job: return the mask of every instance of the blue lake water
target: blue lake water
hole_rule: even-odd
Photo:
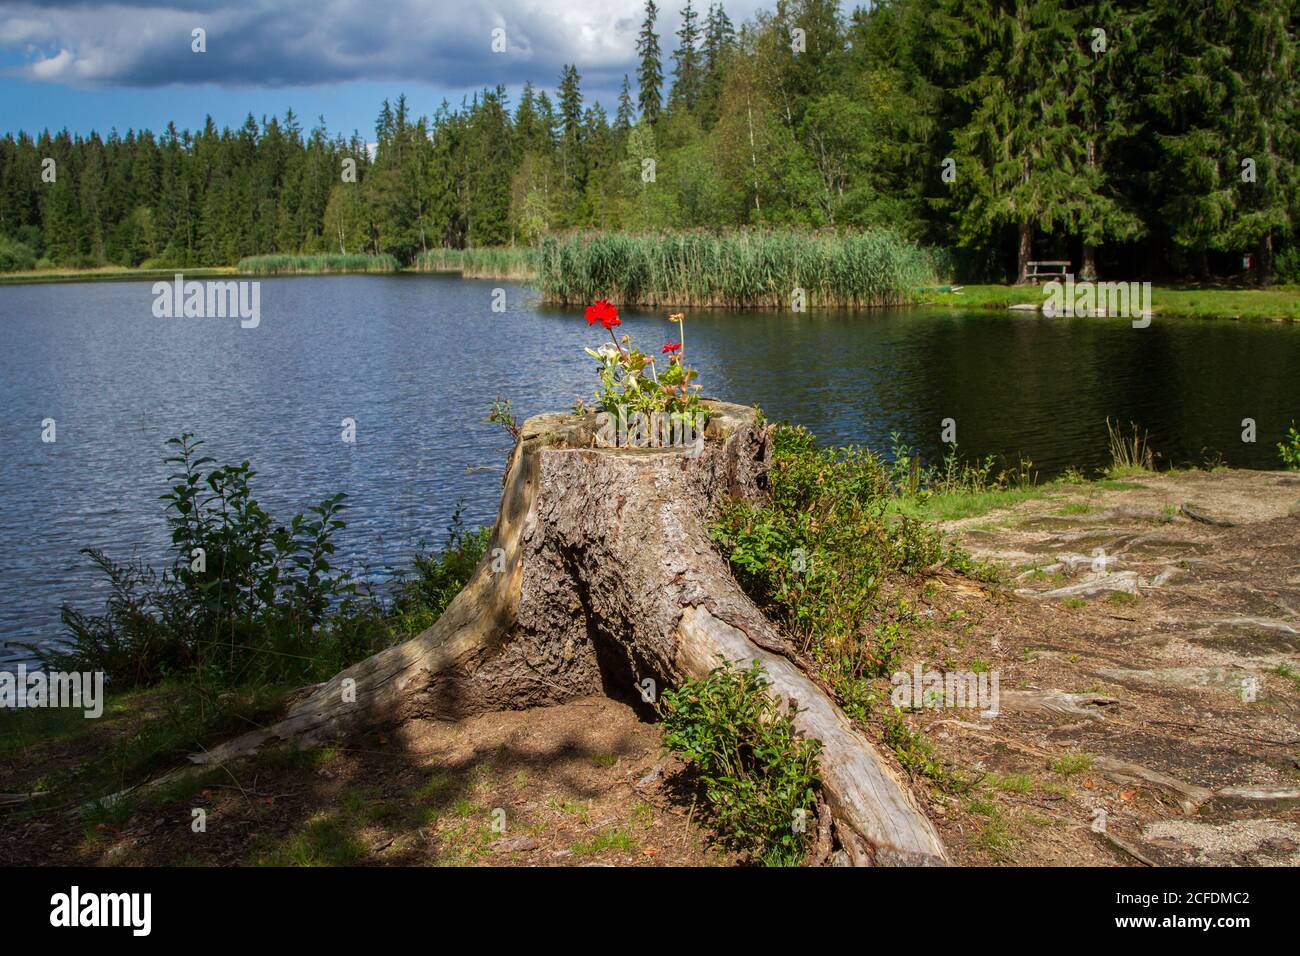
[[[260,326],[244,330],[237,319],[158,319],[150,282],[0,286],[0,661],[30,657],[12,643],[58,640],[60,603],[95,609],[104,590],[79,548],[100,547],[116,558],[159,559],[164,546],[165,439],[192,430],[219,461],[252,460],[259,501],[280,519],[338,490],[349,494],[348,527],[339,540],[342,564],[375,572],[406,564],[417,542],[439,543],[458,503],[470,525],[494,520],[508,438],[483,418],[493,396],[510,398],[519,417],[570,406],[594,386],[593,362],[580,351],[605,335],[571,312],[537,307],[527,286],[443,276],[351,276],[262,279]],[[1241,467],[1278,468],[1275,444],[1300,412],[1300,326],[1164,319],[1141,331],[1120,320],[1052,319],[1017,313],[883,310],[800,314],[688,312],[685,348],[709,395],[763,407],[770,419],[800,421],[826,442],[859,442],[887,452],[894,431],[931,461],[941,457],[940,420],[953,417],[963,456],[1031,457],[1043,478],[1073,466],[1093,470],[1107,463],[1105,418],[1142,424],[1166,464],[1200,463],[1212,455]],[[655,354],[676,333],[662,313],[625,312],[622,331]],[[1242,443],[1242,418],[1256,419],[1258,442]],[[340,439],[345,417],[356,420],[355,444]],[[506,312],[492,312],[493,289],[506,289]],[[55,419],[57,441],[42,442],[43,420]]]

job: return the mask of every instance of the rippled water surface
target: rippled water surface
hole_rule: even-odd
[[[340,540],[340,558],[355,568],[403,565],[417,540],[439,543],[459,501],[470,524],[494,519],[508,438],[481,419],[494,395],[510,397],[520,417],[565,407],[592,389],[592,363],[580,350],[601,340],[575,313],[537,308],[527,287],[506,285],[507,312],[491,312],[493,282],[434,276],[263,279],[260,327],[242,330],[235,319],[155,319],[149,282],[0,286],[0,660],[28,656],[12,642],[57,640],[61,601],[93,610],[103,591],[79,548],[100,547],[115,557],[157,560],[165,542],[159,495],[165,491],[164,440],[187,429],[207,440],[207,451],[221,461],[252,460],[260,502],[279,519],[341,489],[349,494],[348,527]],[[1032,315],[901,310],[810,315],[689,313],[685,346],[710,395],[761,405],[771,418],[803,422],[826,442],[860,442],[885,451],[895,430],[931,460],[941,455],[940,421],[954,417],[963,455],[1029,456],[1045,478],[1071,465],[1093,469],[1106,463],[1105,418],[1141,422],[1168,463],[1200,462],[1213,453],[1242,467],[1277,467],[1275,444],[1300,409],[1300,327],[1159,319],[1145,331],[1108,319],[1048,320]],[[676,329],[658,314],[625,314],[623,329],[656,352]],[[1258,443],[1241,442],[1241,421],[1248,416],[1258,422]],[[339,438],[344,417],[357,422],[355,445]],[[57,422],[57,442],[41,442],[41,422]]]

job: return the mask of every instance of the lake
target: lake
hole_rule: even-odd
[[[594,363],[580,350],[600,345],[603,333],[572,312],[537,307],[529,287],[452,277],[402,275],[262,279],[259,326],[241,329],[239,319],[156,319],[151,283],[111,282],[0,287],[0,581],[0,661],[31,657],[12,643],[57,640],[60,602],[97,610],[104,590],[79,548],[98,547],[117,559],[157,560],[165,542],[160,496],[165,490],[164,440],[188,430],[221,462],[251,459],[260,503],[280,520],[338,490],[349,494],[348,527],[339,539],[341,563],[377,574],[406,563],[419,540],[439,545],[458,504],[470,525],[494,520],[509,438],[483,419],[494,396],[510,398],[519,417],[568,407],[594,389]],[[1166,464],[1200,463],[1215,455],[1238,467],[1279,468],[1275,445],[1300,410],[1300,326],[1158,319],[1144,330],[1117,319],[1045,319],[1037,314],[900,309],[797,314],[688,312],[685,349],[709,395],[762,407],[771,419],[804,423],[823,440],[889,450],[894,431],[931,461],[942,457],[941,419],[954,418],[962,456],[1030,457],[1044,479],[1072,466],[1093,470],[1107,464],[1106,417],[1142,424]],[[663,313],[625,312],[622,331],[653,353],[676,334]],[[1242,418],[1258,422],[1258,442],[1242,443]],[[340,438],[345,417],[356,422],[355,444]],[[492,311],[494,288],[506,290],[506,311]],[[55,442],[41,441],[45,419],[55,419]]]

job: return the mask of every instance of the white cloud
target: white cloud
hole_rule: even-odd
[[[8,3],[0,1],[0,46],[18,52],[20,63],[10,71],[37,81],[88,86],[216,83],[227,86],[281,86],[360,80],[416,81],[457,88],[533,81],[550,86],[564,63],[573,62],[596,85],[607,85],[634,67],[636,36],[642,16],[642,0],[395,0],[386,3],[375,0],[234,0],[228,3],[127,2],[103,7],[80,2]],[[667,69],[677,27],[677,12],[662,4],[658,26]],[[761,5],[755,0],[738,0],[725,6],[737,25]],[[191,53],[191,30],[199,25],[207,30],[207,53]],[[492,28],[500,26],[507,30],[508,53],[491,52]],[[702,23],[708,0],[697,3]]]

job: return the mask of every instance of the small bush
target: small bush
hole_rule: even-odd
[[[738,503],[727,508],[712,530],[742,587],[795,635],[804,651],[822,660],[836,658],[836,670],[846,678],[882,676],[892,666],[893,644],[883,640],[871,621],[881,587],[892,572],[917,573],[944,557],[940,538],[933,526],[909,516],[888,514],[894,490],[888,463],[861,448],[817,448],[811,434],[802,428],[780,427],[774,435],[770,506]]]
[[[700,680],[686,682],[679,690],[663,693],[660,703],[666,747],[694,765],[703,783],[713,824],[729,846],[749,854],[766,865],[783,866],[799,865],[805,858],[810,837],[818,783],[816,765],[821,743],[797,736],[792,717],[768,691],[761,665],[756,661],[748,671],[735,670],[727,664]]]
[[[8,237],[0,236],[0,272],[24,271],[34,269],[37,258],[33,250],[27,245],[17,240]]]
[[[1294,244],[1285,249],[1275,258],[1274,267],[1278,279],[1285,284],[1300,284],[1300,244]]]
[[[1278,452],[1285,468],[1294,470],[1300,468],[1300,435],[1293,421],[1283,441],[1277,445]]]
[[[109,579],[109,596],[102,614],[87,614],[66,604],[61,612],[69,639],[67,648],[35,652],[57,670],[102,670],[115,691],[155,684],[169,677],[194,678],[219,686],[293,684],[326,679],[344,667],[434,623],[469,578],[486,549],[490,529],[466,531],[457,511],[443,551],[416,554],[411,573],[399,575],[391,594],[379,594],[333,562],[335,534],[344,528],[345,494],[336,494],[279,525],[259,506],[251,491],[255,472],[248,463],[214,467],[213,459],[200,453],[203,443],[188,433],[169,441],[176,453],[166,460],[174,468],[164,500],[172,554],[172,565],[161,573],[140,563],[118,564],[97,549],[84,551]]]
[[[414,555],[411,572],[401,574],[393,598],[390,616],[401,632],[416,633],[433,624],[464,586],[486,553],[492,530],[489,526],[469,531],[464,525],[460,509],[456,509],[441,551],[423,551]]]

